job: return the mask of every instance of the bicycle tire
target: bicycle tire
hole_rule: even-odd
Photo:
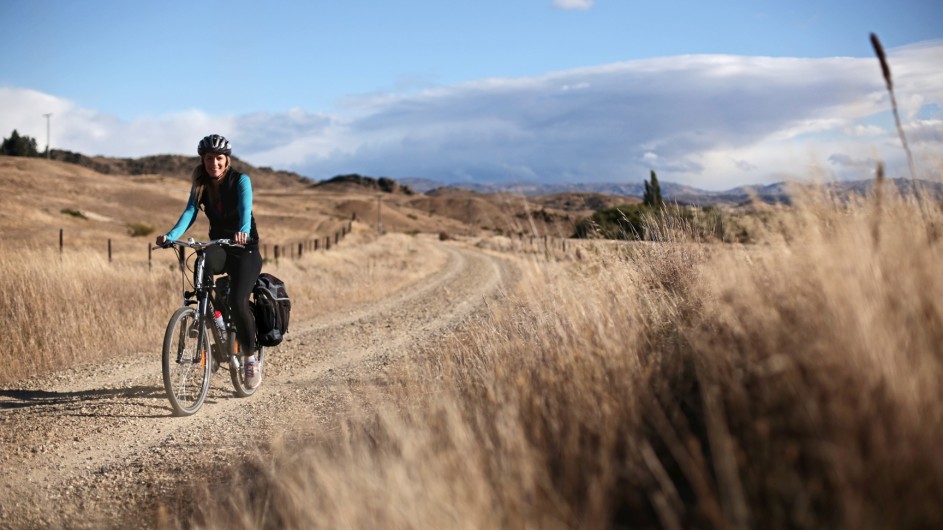
[[[162,356],[162,370],[165,389],[175,415],[180,416],[190,416],[200,409],[208,393],[211,376],[212,363],[210,357],[208,330],[197,331],[195,338],[190,331],[197,322],[197,312],[193,307],[186,306],[177,309],[169,321],[164,338]],[[199,343],[202,335],[202,348]]]
[[[248,397],[254,394],[261,386],[261,381],[259,386],[251,389],[245,382],[245,373],[242,367],[242,360],[239,350],[239,346],[235,331],[231,330],[228,333],[229,366],[230,376],[235,392],[238,397]],[[264,362],[263,347],[259,346],[256,351],[256,355],[258,362],[258,369],[262,371],[262,377],[264,382]]]

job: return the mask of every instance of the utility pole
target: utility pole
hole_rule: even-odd
[[[377,196],[377,231],[378,235],[382,235],[381,207],[381,201],[382,195],[378,193]]]
[[[47,136],[46,153],[47,161],[50,157],[50,118],[53,113],[47,113],[43,115],[46,117],[47,125]]]

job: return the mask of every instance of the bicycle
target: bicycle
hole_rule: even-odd
[[[208,393],[211,377],[223,363],[227,363],[232,383],[238,397],[252,396],[258,388],[250,388],[245,381],[245,371],[240,358],[239,345],[228,302],[228,275],[215,278],[205,276],[205,249],[214,246],[240,246],[225,238],[197,243],[191,237],[188,241],[168,240],[164,245],[153,248],[175,248],[184,284],[183,305],[175,311],[169,322],[164,336],[162,354],[162,370],[164,386],[176,416],[190,416],[200,409]],[[186,273],[188,269],[184,248],[194,249],[196,258],[192,268],[193,276],[191,283],[193,290],[187,290]],[[256,345],[257,370],[263,373],[265,347]],[[216,310],[221,314],[223,325],[218,326],[215,318]]]

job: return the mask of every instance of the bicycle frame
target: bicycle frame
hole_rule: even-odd
[[[228,239],[221,239],[204,242],[197,242],[190,238],[187,242],[179,241],[169,241],[169,245],[176,245],[183,247],[193,248],[197,254],[193,272],[193,291],[183,291],[183,305],[197,304],[197,327],[199,335],[198,340],[202,341],[205,330],[210,328],[215,344],[223,347],[227,347],[227,337],[221,336],[214,321],[213,325],[204,325],[213,320],[211,316],[215,310],[219,309],[226,317],[226,329],[230,327],[228,308],[216,307],[210,294],[211,288],[215,287],[215,281],[206,286],[205,263],[205,249],[215,245],[224,246],[236,246]],[[185,258],[182,253],[177,255],[183,266]],[[226,303],[224,299],[217,302],[223,307]]]

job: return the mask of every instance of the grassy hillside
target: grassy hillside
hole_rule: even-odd
[[[439,189],[426,194],[412,193],[393,183],[393,192],[380,191],[372,178],[333,180],[316,183],[294,173],[252,167],[235,160],[233,166],[252,175],[255,198],[255,213],[264,243],[285,244],[331,234],[356,215],[357,220],[376,228],[379,220],[384,232],[425,233],[445,232],[456,236],[488,233],[570,237],[577,222],[603,206],[632,200],[624,197],[579,193],[529,197],[504,193],[486,194],[456,189]],[[162,231],[170,229],[183,209],[189,188],[189,176],[198,158],[162,155],[132,159],[92,157],[55,150],[56,159],[0,157],[0,241],[9,244],[58,244],[58,229],[65,230],[66,246],[104,248],[102,241],[111,238],[116,258],[126,252],[140,253],[142,242],[153,237],[130,237],[132,229]],[[207,232],[202,216],[188,234],[196,237]]]
[[[66,250],[85,248],[107,249],[107,239],[112,239],[114,259],[146,259],[146,243],[152,241],[158,232],[170,230],[185,206],[190,186],[186,176],[161,174],[106,174],[75,164],[43,159],[0,156],[0,245],[8,249],[23,247],[57,248],[59,228],[63,229]],[[254,210],[263,243],[271,245],[291,243],[330,235],[349,223],[353,214],[366,223],[374,226],[377,215],[377,196],[357,189],[322,191],[300,184],[289,187],[253,176]],[[464,224],[451,218],[414,209],[403,197],[393,200],[383,197],[382,211],[384,230],[402,231],[467,233]],[[202,214],[187,234],[198,239],[206,236],[208,228]],[[144,226],[154,229],[150,235],[131,237],[132,228]]]

